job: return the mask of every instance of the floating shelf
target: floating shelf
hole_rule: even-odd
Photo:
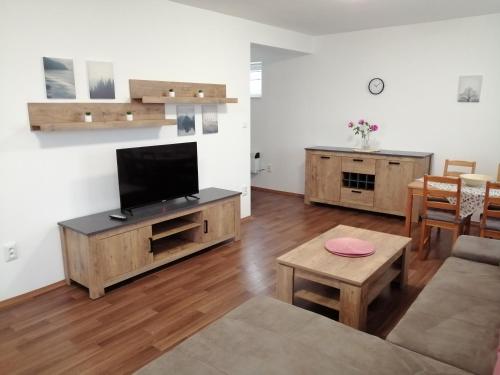
[[[174,97],[162,96],[158,97],[154,96],[143,96],[142,99],[142,103],[150,103],[181,104],[219,104],[238,103],[238,98],[224,98],[206,97],[202,98],[194,97]]]
[[[130,94],[132,99],[141,101],[142,103],[157,104],[219,104],[238,103],[238,98],[226,98],[226,84],[220,84],[195,83],[185,82],[152,81],[144,80],[129,80]],[[196,97],[199,90],[202,90],[204,94],[203,98]],[[169,94],[170,89],[174,91],[176,95],[175,97],[170,97]]]
[[[28,103],[28,108],[30,123],[30,127],[32,131],[51,131],[84,130],[106,129],[119,128],[124,129],[133,128],[156,127],[176,124],[176,119],[165,119],[165,106],[162,104],[145,104],[138,102],[130,103]],[[83,121],[85,112],[91,112],[93,121],[88,123]],[[126,112],[132,111],[134,117],[133,121],[126,121]]]
[[[110,129],[114,128],[127,129],[153,127],[159,127],[167,125],[176,125],[176,120],[167,119],[163,120],[146,120],[124,121],[112,121],[94,122],[88,123],[84,122],[64,123],[43,124],[37,125],[32,125],[31,128],[34,131],[58,131],[85,130]]]

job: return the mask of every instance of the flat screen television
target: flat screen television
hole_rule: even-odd
[[[127,210],[159,202],[199,193],[198,177],[197,142],[121,149],[116,150],[120,199],[121,210]]]

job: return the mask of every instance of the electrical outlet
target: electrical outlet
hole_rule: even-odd
[[[245,185],[243,185],[241,189],[242,194],[243,196],[247,196],[248,194],[248,187]]]
[[[10,262],[15,260],[18,259],[18,255],[16,243],[14,242],[4,243],[4,252],[5,260],[6,262]]]
[[[268,164],[266,169],[268,173],[272,173],[272,168],[271,164]]]

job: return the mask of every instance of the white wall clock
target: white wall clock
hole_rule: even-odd
[[[383,92],[385,86],[384,81],[380,78],[374,78],[369,82],[368,87],[368,88],[371,94],[376,95],[377,95]]]

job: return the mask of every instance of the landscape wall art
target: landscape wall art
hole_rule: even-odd
[[[178,136],[194,135],[196,131],[195,128],[195,109],[194,105],[177,105],[177,124]]]
[[[48,99],[76,99],[74,73],[73,60],[71,59],[43,57],[43,62],[45,79],[46,93]]]
[[[204,105],[202,108],[202,118],[203,134],[213,134],[218,133],[218,114],[216,105]]]
[[[482,81],[483,77],[480,75],[474,76],[460,76],[459,79],[458,98],[458,102],[471,102],[476,103],[480,101],[481,90],[482,86]]]
[[[115,99],[115,90],[113,70],[113,64],[110,62],[87,61],[87,68],[89,88],[89,94],[91,99]]]

